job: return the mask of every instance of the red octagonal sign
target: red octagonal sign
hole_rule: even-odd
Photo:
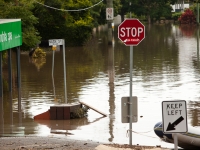
[[[145,37],[145,26],[137,19],[127,19],[123,21],[118,27],[118,38],[127,46],[137,46]]]

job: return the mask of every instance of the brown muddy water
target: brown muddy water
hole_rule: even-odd
[[[129,128],[129,123],[121,123],[121,98],[125,96],[129,96],[130,73],[129,72],[130,48],[121,43],[117,36],[117,26],[115,29],[113,39],[113,45],[108,45],[106,27],[102,26],[94,30],[94,37],[85,47],[66,47],[66,64],[67,96],[67,103],[75,102],[80,100],[89,104],[107,114],[107,118],[89,109],[88,117],[80,119],[66,120],[33,121],[34,116],[48,110],[50,106],[66,102],[64,98],[63,56],[62,50],[55,52],[55,59],[54,78],[52,78],[52,65],[53,55],[52,51],[48,51],[45,59],[41,60],[31,60],[27,53],[21,52],[21,103],[22,113],[18,112],[18,95],[16,85],[16,60],[14,52],[12,56],[13,62],[13,89],[12,100],[9,99],[7,75],[7,63],[4,67],[4,88],[3,103],[0,104],[1,108],[0,117],[0,136],[53,136],[66,137],[75,139],[94,140],[101,142],[127,144],[129,143],[129,138],[126,133]],[[173,145],[161,141],[154,133],[153,128],[156,123],[162,120],[162,110],[161,105],[162,101],[171,100],[186,100],[188,110],[188,124],[195,126],[200,126],[199,108],[200,104],[200,73],[199,46],[199,32],[196,27],[178,26],[171,24],[146,26],[146,37],[138,46],[133,48],[133,96],[138,96],[138,122],[133,124],[133,144],[148,145],[160,145],[164,147],[173,147]],[[53,88],[53,79],[55,86]]]

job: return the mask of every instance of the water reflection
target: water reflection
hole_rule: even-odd
[[[200,108],[199,110],[200,106],[200,102],[198,101],[189,101],[188,105],[189,107],[189,115],[191,119],[191,125],[194,126],[200,126]]]
[[[10,128],[10,133],[12,134],[13,119],[13,110],[12,105],[13,107],[12,99],[13,101],[12,92],[12,86],[13,88],[12,79],[12,55],[11,50],[8,50],[8,71],[9,69],[8,74],[9,81],[8,79],[9,89],[9,104],[8,102],[9,106],[9,115],[10,113],[9,119],[10,117],[10,122],[9,122],[11,127]]]
[[[4,99],[0,98],[0,135],[1,137],[4,133],[4,118],[3,113],[4,115],[3,106],[3,100]]]
[[[4,105],[3,100],[3,82],[2,78],[3,80],[2,65],[3,67],[2,62],[2,52],[0,52],[0,135],[3,135],[4,131],[4,112],[3,103]]]
[[[41,71],[40,70],[44,65],[46,62],[46,58],[31,58],[30,56],[29,60],[30,58],[30,62],[34,64],[37,69],[37,71]]]
[[[199,69],[200,66],[199,53],[199,27],[197,30],[197,65]]]
[[[104,117],[99,117],[101,118],[98,118],[91,122],[87,119],[89,118],[74,119],[68,120],[36,120],[34,121],[40,124],[45,125],[49,128],[50,128],[50,133],[61,134],[67,134],[71,131],[68,130],[76,130],[83,126],[88,125],[92,123],[98,122],[99,120],[103,118]]]
[[[196,24],[192,25],[183,24],[179,25],[179,28],[183,35],[183,36],[190,37],[194,36],[196,32],[197,28],[197,25]]]
[[[113,140],[114,136],[113,132],[114,126],[115,110],[115,97],[114,92],[115,84],[114,86],[115,77],[114,60],[114,46],[112,45],[113,46],[108,46],[108,70],[109,84],[108,82],[109,86],[109,104],[110,110],[109,108],[110,117],[109,128],[110,138],[108,139],[111,143]]]
[[[48,110],[50,106],[66,102],[64,100],[63,65],[63,54],[62,49],[55,54],[54,86],[52,88],[52,51],[47,52],[46,61],[39,71],[32,62],[29,62],[29,56],[25,53],[21,53],[21,62],[22,98],[21,103],[18,103],[17,87],[13,83],[12,99],[6,91],[4,95],[4,102],[1,101],[0,108],[0,120],[1,122],[0,127],[1,136],[6,136],[11,134],[11,136],[20,135],[51,135],[55,133],[72,133],[74,138],[97,139],[103,142],[128,143],[126,132],[128,128],[128,124],[121,124],[121,97],[129,95],[129,60],[130,56],[129,49],[117,37],[117,29],[114,30],[114,39],[115,46],[107,45],[108,41],[106,29],[103,26],[98,28],[90,42],[83,47],[66,47],[67,96],[68,102],[75,102],[80,100],[92,105],[96,108],[109,115],[109,117],[102,118],[96,112],[89,110],[88,117],[80,120],[60,121],[41,121],[37,122],[33,120],[33,116],[44,112]],[[200,77],[198,41],[198,31],[191,29],[187,29],[171,24],[146,26],[146,38],[136,47],[134,47],[133,56],[133,95],[138,96],[138,115],[144,117],[138,118],[138,122],[133,124],[133,130],[137,132],[151,131],[156,122],[162,120],[161,103],[164,100],[173,100],[182,99],[187,101],[188,105],[188,122],[193,125],[199,125],[199,95]],[[133,144],[162,145],[158,138],[149,138],[155,135],[152,130],[147,136],[133,134]],[[17,67],[13,68],[13,82],[15,83]],[[186,32],[195,33],[187,37]],[[22,114],[18,110],[18,104],[20,104]],[[12,58],[12,63],[16,62],[16,58]]]

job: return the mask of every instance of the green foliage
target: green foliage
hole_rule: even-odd
[[[106,12],[105,14],[106,10],[106,5],[105,0],[102,4],[101,2],[98,6],[93,7],[90,11],[91,15],[93,19],[93,23],[96,28],[98,25],[99,25],[107,23],[106,22],[106,18],[105,20],[106,16]],[[100,1],[98,0],[94,0],[93,4],[92,2],[93,5],[97,3],[98,2]]]
[[[38,32],[35,27],[35,23],[36,25],[38,22],[37,18],[33,15],[32,10],[33,7],[30,2],[28,3],[23,1],[16,3],[11,3],[13,2],[6,3],[2,1],[0,1],[1,6],[0,10],[3,12],[0,17],[5,19],[14,18],[20,18],[22,21],[22,40],[23,42],[22,49],[28,49],[32,47],[35,47],[40,41],[40,37]]]
[[[149,21],[154,18],[157,20],[161,17],[170,18],[171,18],[171,12],[172,8],[171,8],[170,4],[172,4],[176,1],[174,0],[150,0],[152,1],[146,0],[121,0],[122,7],[120,12],[121,16],[122,16],[128,12],[132,12],[138,16],[142,16],[145,15],[148,19],[149,17]],[[131,5],[130,7],[130,3],[131,1]]]
[[[200,0],[190,0],[194,3],[200,3]]]
[[[85,1],[79,0],[75,0],[77,1],[72,0],[68,0],[70,1],[64,3],[63,6],[64,9],[67,10],[78,10],[86,8],[92,6],[92,3],[88,0],[83,0]],[[70,16],[72,16],[70,17],[74,19],[70,21],[72,22],[71,23],[75,22],[81,19],[81,20],[85,20],[86,22],[87,18],[88,20],[89,18],[88,23],[90,23],[94,20],[91,20],[92,16],[91,18],[90,12],[89,10],[85,10],[83,11],[71,11],[67,12],[67,17]]]
[[[38,18],[39,22],[36,26],[42,37],[42,40],[46,40],[54,38],[63,38],[63,34],[62,33],[65,29],[65,13],[61,11],[44,7],[44,6],[37,4],[35,4],[35,7],[33,11],[35,16]],[[47,2],[46,0],[44,4],[50,6],[60,9],[61,7],[61,2],[58,0],[48,0]]]
[[[46,57],[46,52],[42,51],[44,50],[42,49],[38,47],[39,48],[36,48],[32,56],[34,58],[39,58]]]
[[[44,52],[44,50],[38,47],[37,47],[33,53],[32,57],[31,55],[31,60],[32,62],[36,67],[38,71],[43,67],[46,62],[46,52]]]
[[[113,3],[114,12],[114,16],[118,15],[122,7],[121,0],[114,0]]]
[[[39,18],[39,23],[37,27],[42,37],[42,40],[46,41],[46,40],[54,38],[63,38],[66,40],[67,46],[82,45],[84,44],[87,39],[91,36],[93,26],[94,28],[92,15],[90,14],[90,10],[78,11],[61,11],[62,9],[65,10],[74,10],[83,9],[91,6],[92,5],[91,1],[87,0],[84,1],[80,0],[75,1],[73,0],[64,1],[64,2],[60,0],[44,0],[44,4],[52,7],[56,9],[52,9],[42,6],[38,4],[35,4],[35,7],[34,12],[35,16]],[[61,10],[55,10],[57,9]]]
[[[88,116],[87,115],[88,109],[90,108],[86,107],[81,107],[83,108],[76,109],[76,111],[75,112],[71,112],[70,115],[70,119],[81,118]]]
[[[136,15],[137,14],[132,13],[131,14],[131,18],[141,18]],[[126,14],[126,18],[130,18],[130,12],[129,12],[127,13]]]
[[[90,13],[93,19],[93,23],[95,27],[99,25],[105,24],[107,23],[106,16],[106,10],[107,4],[106,2],[108,1],[103,1],[103,3],[100,3],[100,4],[96,6],[91,9],[90,8]],[[113,6],[114,12],[114,16],[116,16],[120,13],[122,5],[121,0],[113,0]],[[93,0],[92,2],[92,6],[93,5],[100,1],[101,0]]]
[[[172,14],[172,18],[173,20],[178,21],[178,19],[182,14],[182,12],[176,12]]]
[[[190,8],[196,15],[197,13],[197,4],[195,2],[194,4],[190,6]]]
[[[85,25],[81,23],[80,24],[80,20],[78,23],[77,21],[75,25],[71,25],[67,26],[67,27],[65,31],[65,38],[67,42],[66,41],[67,45],[67,46],[80,45],[84,45],[86,41],[90,38],[92,30],[92,27],[87,25]]]
[[[4,8],[6,4],[3,0],[0,0],[0,18],[5,18],[5,11],[4,13],[5,9]]]
[[[190,8],[194,13],[195,16],[199,15],[198,14],[197,8],[197,4],[196,3],[192,5],[191,4]],[[200,11],[200,6],[199,8],[199,13]]]

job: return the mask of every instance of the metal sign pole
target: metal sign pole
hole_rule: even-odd
[[[64,73],[64,82],[65,96],[65,101],[67,104],[67,92],[66,79],[66,68],[65,55],[65,41],[63,38],[63,59]]]
[[[128,109],[130,109],[126,112],[125,113],[123,108],[127,108],[126,107],[127,102],[122,99],[122,123],[128,123],[129,123],[129,127],[130,145],[132,145],[132,125],[133,121],[136,122],[137,122],[138,117],[137,114],[137,110],[133,109],[133,107],[135,104],[133,106],[133,101],[135,102],[136,99],[136,108],[137,106],[137,98],[136,96],[134,101],[133,99],[132,92],[132,82],[133,64],[133,46],[137,46],[145,37],[145,26],[137,19],[125,19],[118,27],[118,37],[126,46],[130,46],[130,96],[128,102],[129,106]],[[129,118],[127,122],[126,121],[126,119],[124,122],[124,118],[125,116]],[[135,35],[133,35],[132,31],[135,32]],[[130,11],[130,18],[132,16]],[[124,30],[125,28],[126,32]],[[125,114],[128,113],[128,115]],[[135,111],[134,113],[132,112]],[[133,117],[134,115],[134,119]],[[131,6],[131,3],[130,4]]]
[[[130,120],[129,125],[130,139],[129,138],[130,142],[129,140],[129,145],[132,146],[132,118],[133,120],[132,115],[133,115],[132,112],[132,75],[133,61],[133,46],[130,46],[130,91],[129,106],[129,112],[130,118],[129,122]],[[130,19],[131,17],[131,11],[130,13]],[[131,3],[130,1],[130,5],[131,7]]]
[[[18,84],[17,83],[18,90],[18,112],[21,113],[21,74],[20,59],[20,49],[21,48],[17,47],[17,76]]]
[[[67,102],[67,93],[66,78],[66,70],[65,55],[65,40],[63,39],[53,39],[49,40],[49,46],[54,46],[63,45],[63,60],[64,74],[64,90],[65,96],[64,97],[66,104]],[[53,56],[53,61],[54,59],[54,54]],[[52,73],[52,78],[53,76],[53,72]],[[54,67],[53,64],[52,66]],[[51,70],[53,71],[53,69]],[[53,63],[54,65],[54,62]]]
[[[55,54],[55,50],[53,50],[53,54],[52,63],[52,76],[53,90],[54,96],[54,100],[56,100],[55,88],[54,77],[54,64]]]
[[[177,133],[174,133],[174,150],[178,150],[178,140]]]
[[[129,124],[130,122],[129,127],[130,137],[129,141],[130,139],[129,143],[131,143],[128,145],[132,145],[132,118],[133,120],[132,113],[132,102],[133,104],[132,99],[132,75],[133,61],[133,46],[130,46],[130,91],[129,106],[130,121]]]

